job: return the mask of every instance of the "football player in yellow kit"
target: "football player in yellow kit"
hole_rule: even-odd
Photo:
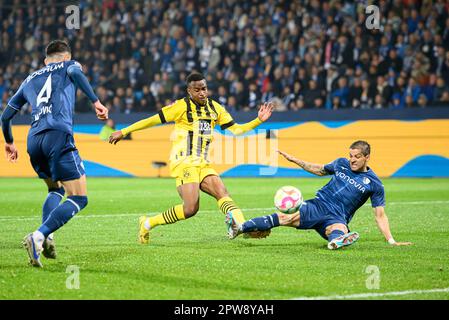
[[[170,159],[170,170],[171,176],[176,178],[176,185],[183,202],[170,208],[163,213],[150,217],[143,216],[139,218],[139,242],[145,244],[149,242],[149,231],[159,225],[171,224],[194,216],[199,211],[199,194],[200,190],[214,197],[217,201],[219,209],[225,216],[229,211],[237,222],[242,223],[246,220],[241,211],[229,195],[223,182],[217,173],[210,165],[208,155],[215,125],[220,125],[223,130],[227,129],[236,135],[242,134],[255,128],[271,116],[273,108],[272,103],[265,103],[260,107],[257,118],[245,124],[237,124],[223,106],[208,97],[207,83],[203,75],[196,73],[192,73],[186,78],[188,96],[162,108],[158,113],[146,119],[137,122],[121,130],[113,132],[109,139],[110,143],[115,144],[127,135],[132,132],[168,122],[175,122],[175,139],[173,143]],[[256,232],[249,236],[256,237],[266,237],[269,233],[263,232]]]

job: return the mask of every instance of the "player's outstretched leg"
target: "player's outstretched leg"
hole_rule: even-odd
[[[65,191],[63,187],[57,182],[54,182],[50,179],[46,179],[44,180],[48,187],[48,194],[42,208],[42,224],[46,221],[52,211],[57,207],[58,207],[61,201],[64,197]],[[43,249],[42,254],[47,258],[52,259],[56,259],[56,249],[55,245],[54,236],[52,232],[43,242]]]
[[[86,194],[86,179],[84,174],[80,179],[63,182],[64,188],[68,194],[67,200],[62,203],[51,212],[44,223],[34,232],[28,235],[24,238],[23,245],[27,251],[32,266],[42,267],[42,263],[40,261],[40,256],[43,250],[44,240],[52,233],[59,229],[71,219],[77,213],[87,206],[88,200]]]
[[[348,246],[356,242],[359,238],[359,234],[356,232],[343,233],[342,231],[338,230],[334,230],[331,234],[331,235],[335,234],[336,238],[329,236],[328,249],[333,250],[335,250],[345,246]]]
[[[151,217],[141,216],[139,219],[139,225],[138,240],[141,244],[145,244],[149,243],[149,236],[150,230],[160,225],[172,224],[182,220],[188,219],[196,214],[199,208],[199,183],[187,183],[185,184],[179,185],[177,189],[184,202],[182,205],[177,205],[167,210],[161,214]]]
[[[49,235],[57,230],[65,224],[76,214],[86,206],[88,201],[86,196],[69,196],[67,200],[54,209],[45,222],[40,226],[38,230],[27,236],[24,242],[24,245],[29,255],[31,264],[34,266],[42,267],[40,260],[40,255],[44,248],[44,241]]]
[[[210,174],[205,176],[200,185],[201,190],[215,198],[217,200],[217,204],[221,212],[226,216],[229,214],[233,217],[231,220],[227,217],[225,217],[225,221],[227,228],[228,237],[232,239],[233,230],[232,229],[232,223],[243,224],[245,220],[242,210],[241,210],[230,196],[223,182],[219,176],[214,171],[213,175],[210,170]],[[243,234],[247,238],[264,238],[269,235],[270,231],[256,231]]]
[[[335,250],[345,246],[348,246],[356,242],[359,238],[359,234],[356,232],[348,232],[348,229],[346,225],[342,223],[335,223],[326,227],[326,231],[325,233],[328,239],[328,249]]]
[[[228,233],[229,238],[232,239],[243,233],[258,232],[264,232],[268,235],[267,231],[270,231],[272,228],[280,226],[279,214],[275,213],[271,215],[264,216],[251,219],[241,224],[236,221],[230,211],[226,216],[226,222],[230,231]]]
[[[225,221],[227,225],[227,230],[229,238],[232,231],[231,229],[232,227],[230,223],[228,223],[228,215],[232,217],[231,222],[235,222],[236,224],[240,225],[244,223],[245,219],[241,210],[235,203],[231,197],[227,196],[226,196],[217,200],[218,207],[219,207],[221,212],[226,216]]]
[[[173,207],[165,211],[161,214],[152,217],[142,216],[139,219],[139,224],[138,241],[142,244],[149,244],[149,234],[151,229],[157,226],[161,225],[172,224],[182,220],[186,219],[183,207],[184,206],[180,204]]]

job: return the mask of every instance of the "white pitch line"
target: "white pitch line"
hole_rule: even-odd
[[[449,292],[449,288],[442,288],[440,289],[418,290],[397,291],[393,292],[375,293],[365,293],[346,295],[321,296],[311,297],[301,297],[293,298],[290,300],[338,300],[347,299],[370,298],[376,297],[393,296],[400,296],[414,294],[438,293],[441,292]]]
[[[135,213],[113,214],[107,214],[77,215],[74,217],[75,219],[84,218],[99,218],[120,217],[124,217],[146,215],[152,215],[162,213],[160,212],[147,212],[145,213]],[[449,204],[449,200],[437,200],[435,201],[413,201],[395,202],[391,202],[387,203],[387,206],[394,205],[410,205],[433,204]],[[26,216],[0,216],[0,221],[30,221],[42,218],[39,216],[32,217]],[[272,211],[276,210],[272,207],[267,208],[242,208],[242,211],[247,212]],[[217,210],[200,210],[199,213],[212,213],[219,212],[218,208]],[[364,207],[372,205],[368,203],[363,205]]]

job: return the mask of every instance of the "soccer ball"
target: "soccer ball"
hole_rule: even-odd
[[[277,190],[274,199],[274,204],[277,209],[282,213],[291,214],[297,212],[299,208],[303,202],[303,198],[302,194],[300,190],[292,186],[284,186]]]

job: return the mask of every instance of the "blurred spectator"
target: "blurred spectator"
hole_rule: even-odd
[[[376,92],[376,96],[379,95],[381,99],[383,107],[387,107],[390,104],[391,98],[393,94],[393,87],[388,84],[385,80],[384,76],[378,76],[377,79]]]
[[[348,100],[349,88],[347,84],[347,79],[344,77],[342,77],[338,79],[338,86],[332,93],[332,99],[333,99],[338,96],[338,104],[339,108],[346,108],[348,104]]]
[[[393,102],[391,106],[391,108],[396,109],[400,109],[404,108],[404,104],[402,100],[402,98],[400,94],[397,93],[393,95]]]
[[[259,90],[258,91],[257,86],[255,83],[251,83],[249,86],[248,103],[248,107],[246,107],[242,110],[246,111],[253,110],[257,110],[259,103],[260,103]]]
[[[227,107],[228,103],[228,98],[227,91],[225,86],[222,85],[218,87],[217,101],[222,105],[225,107]]]
[[[323,99],[322,90],[319,89],[315,80],[310,80],[308,84],[308,88],[304,90],[304,100],[305,108],[313,108],[315,105],[315,100],[318,99]]]
[[[355,78],[354,79],[353,84],[350,86],[348,94],[348,107],[355,108],[359,108],[361,103],[361,98],[363,90],[362,87],[362,81],[357,77]]]
[[[421,93],[421,88],[417,83],[414,78],[409,78],[408,84],[405,90],[405,93],[406,95],[411,97],[413,102],[416,103],[418,100],[418,98]]]
[[[412,96],[408,94],[405,97],[405,107],[407,108],[411,108],[416,106],[417,104],[418,103],[414,101]]]
[[[375,95],[375,90],[368,80],[364,79],[361,84],[362,88],[362,92],[360,96],[360,109],[367,109],[372,108]]]
[[[445,84],[444,80],[442,77],[438,77],[436,81],[436,86],[434,91],[434,95],[433,99],[435,103],[435,105],[443,105],[448,102],[447,98],[449,95],[449,86]]]
[[[428,106],[427,103],[428,103],[427,96],[424,94],[420,94],[419,98],[418,99],[418,104],[417,102],[418,107],[424,108]]]
[[[376,109],[382,109],[384,107],[385,103],[382,96],[383,95],[377,94],[374,99],[374,103],[373,108]]]

